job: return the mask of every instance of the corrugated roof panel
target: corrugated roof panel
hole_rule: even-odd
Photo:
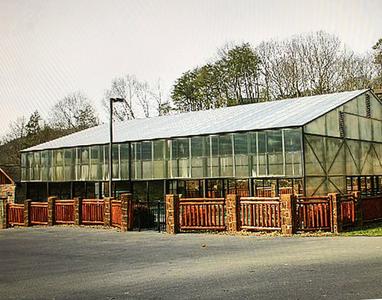
[[[114,142],[123,142],[198,135],[230,132],[301,126],[328,112],[367,91],[366,89],[356,91],[328,94],[252,104],[179,114],[175,115],[133,120],[115,123],[114,130]],[[107,123],[29,148],[23,151],[29,151],[100,144],[106,144],[109,140],[109,127]]]

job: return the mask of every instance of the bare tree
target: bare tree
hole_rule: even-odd
[[[117,77],[112,80],[110,89],[106,90],[104,99],[102,101],[103,106],[108,113],[109,111],[109,99],[112,97],[116,97],[125,98],[125,102],[115,106],[113,110],[113,114],[114,118],[121,121],[125,120],[134,119],[142,116],[146,118],[155,115],[155,107],[161,106],[163,102],[162,95],[159,85],[158,91],[154,89],[146,82],[137,80],[133,75],[126,75],[122,77]],[[164,114],[162,113],[157,109],[158,114]]]
[[[297,35],[282,41],[271,41],[261,43],[256,49],[261,62],[261,78],[262,94],[266,100],[321,94],[349,89],[353,89],[366,87],[370,82],[372,75],[372,71],[369,55],[361,56],[357,56],[346,48],[336,36],[321,31],[309,34]]]
[[[27,123],[28,123],[27,119],[23,116],[16,119],[16,121],[10,123],[9,126],[8,132],[3,138],[3,142],[4,144],[13,140],[21,139],[27,136],[28,132],[27,127]]]
[[[86,97],[80,92],[76,92],[66,96],[56,104],[54,106],[51,111],[50,124],[53,128],[71,129],[76,130],[80,130],[94,126],[98,125],[99,121],[95,109]]]

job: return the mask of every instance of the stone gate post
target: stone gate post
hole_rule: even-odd
[[[57,199],[57,197],[53,196],[49,197],[48,198],[48,226],[53,226],[55,223],[55,202]]]
[[[7,198],[5,197],[0,197],[0,229],[4,229],[7,228]]]
[[[32,200],[29,199],[24,201],[24,226],[26,226],[26,227],[31,225],[30,222],[30,209]]]
[[[280,198],[281,214],[281,228],[282,234],[289,235],[294,234],[296,230],[295,226],[296,210],[296,196],[292,194],[282,194]]]
[[[121,231],[125,231],[132,230],[133,224],[133,211],[132,198],[132,194],[130,193],[124,193],[122,194],[121,195],[121,206],[122,216],[121,227]]]
[[[228,194],[226,197],[226,210],[227,216],[226,221],[227,227],[227,231],[231,233],[234,233],[238,231],[239,224],[238,219],[238,211],[237,211],[239,207],[238,202],[239,197],[235,194]]]
[[[339,233],[342,229],[341,216],[341,205],[339,201],[339,194],[335,193],[330,193],[328,194],[329,198],[329,202],[330,200],[332,204],[331,219],[331,232],[335,233]]]
[[[112,202],[113,198],[107,197],[105,198],[104,199],[104,226],[111,226],[111,218]]]
[[[179,195],[170,194],[166,196],[166,232],[170,234],[174,234],[178,233],[180,229],[179,224],[180,211],[179,208]]]

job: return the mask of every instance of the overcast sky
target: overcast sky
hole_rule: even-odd
[[[176,0],[172,1],[158,0],[154,1],[98,0],[85,1],[79,0],[0,0],[0,137],[7,130],[9,122],[23,115],[27,116],[37,109],[45,117],[53,104],[70,92],[80,90],[90,97],[103,117],[100,101],[112,78],[125,74],[134,74],[141,80],[155,83],[159,78],[167,95],[175,79],[188,69],[203,64],[216,54],[216,49],[230,42],[249,42],[255,46],[263,40],[286,38],[294,34],[322,30],[335,34],[352,49],[358,52],[368,51],[382,35],[382,1],[334,1],[268,1],[215,0],[187,1]]]

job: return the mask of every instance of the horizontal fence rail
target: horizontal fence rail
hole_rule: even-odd
[[[121,227],[122,219],[122,210],[121,201],[116,200],[112,200],[111,205],[111,222],[112,226],[119,227]]]
[[[370,222],[380,220],[382,220],[382,195],[377,195],[379,196],[374,196],[362,197],[362,201],[361,201],[363,221],[366,222]]]
[[[75,222],[75,201],[73,200],[56,200],[55,203],[55,223],[60,224],[74,224]]]
[[[100,225],[104,224],[104,202],[103,200],[93,199],[86,199],[82,200],[82,224]]]
[[[318,197],[298,197],[296,205],[296,229],[302,231],[314,231],[319,230],[330,231],[332,226],[331,227],[332,213],[332,205],[329,197],[326,196]]]
[[[30,205],[30,224],[33,225],[47,225],[48,223],[48,203],[46,202],[31,202]]]
[[[16,204],[11,203],[7,204],[7,225],[24,225],[24,204]]]
[[[225,230],[226,227],[225,222],[225,198],[182,198],[179,200],[180,218],[180,230]]]
[[[248,197],[241,197],[239,201],[240,228],[250,230],[281,230],[281,224],[280,203],[279,198]]]

